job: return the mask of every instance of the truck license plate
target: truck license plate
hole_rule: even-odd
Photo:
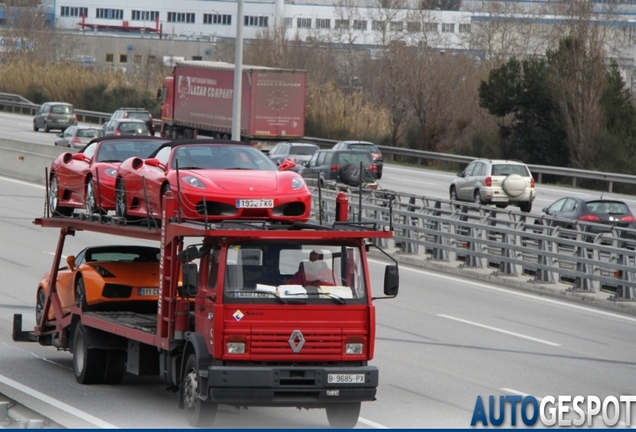
[[[236,208],[274,208],[274,199],[237,199],[236,204]]]
[[[138,295],[141,296],[158,296],[159,294],[159,289],[157,288],[139,288],[138,291]]]
[[[328,374],[328,384],[365,384],[365,374]]]

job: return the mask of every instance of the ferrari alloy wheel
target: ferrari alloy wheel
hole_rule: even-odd
[[[127,218],[126,201],[125,191],[123,181],[122,179],[118,179],[116,183],[115,198],[115,212],[117,217]]]
[[[73,208],[59,206],[59,193],[57,176],[53,174],[50,180],[48,195],[48,204],[50,212],[54,216],[58,215],[63,216],[69,216],[74,212]]]
[[[46,298],[46,294],[43,289],[39,289],[37,293],[36,304],[35,312],[36,324],[38,325],[40,324],[44,308],[44,306]]]

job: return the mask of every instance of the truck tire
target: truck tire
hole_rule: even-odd
[[[105,375],[106,361],[107,357],[102,349],[88,348],[85,337],[85,331],[81,323],[77,323],[74,334],[73,341],[73,367],[77,383],[83,384],[100,384],[104,382]]]
[[[69,216],[73,213],[74,209],[72,208],[59,206],[59,194],[57,177],[54,173],[51,177],[49,185],[49,208],[53,216],[59,215],[60,216]]]
[[[329,423],[332,428],[349,429],[355,427],[358,421],[361,407],[361,402],[348,403],[332,404],[327,406],[326,412]]]
[[[195,354],[190,354],[187,360],[180,389],[180,394],[186,414],[188,422],[192,427],[211,427],[214,422],[216,416],[218,404],[202,401],[198,396],[201,383]]]
[[[127,354],[125,350],[109,349],[106,352],[107,364],[105,373],[104,384],[117,385],[122,381],[126,371],[126,366]]]

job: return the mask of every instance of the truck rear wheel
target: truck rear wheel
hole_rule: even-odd
[[[181,384],[180,395],[185,409],[188,422],[192,427],[211,427],[214,422],[218,408],[217,404],[203,401],[199,397],[201,383],[195,354],[190,354],[187,361],[183,376],[183,380]]]
[[[99,384],[104,383],[106,363],[106,356],[102,349],[88,348],[87,342],[85,338],[85,331],[82,324],[78,323],[76,326],[73,341],[73,368],[77,382],[81,384]]]
[[[107,363],[104,383],[114,385],[121,383],[126,371],[126,362],[127,356],[125,350],[111,349],[107,350]]]
[[[354,428],[358,422],[361,406],[361,402],[353,402],[351,403],[344,403],[328,405],[326,409],[326,412],[329,423],[332,428]]]

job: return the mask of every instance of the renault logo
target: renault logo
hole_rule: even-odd
[[[305,342],[304,336],[303,335],[300,330],[294,330],[291,335],[289,339],[289,344],[291,348],[294,353],[299,353],[303,347]]]

